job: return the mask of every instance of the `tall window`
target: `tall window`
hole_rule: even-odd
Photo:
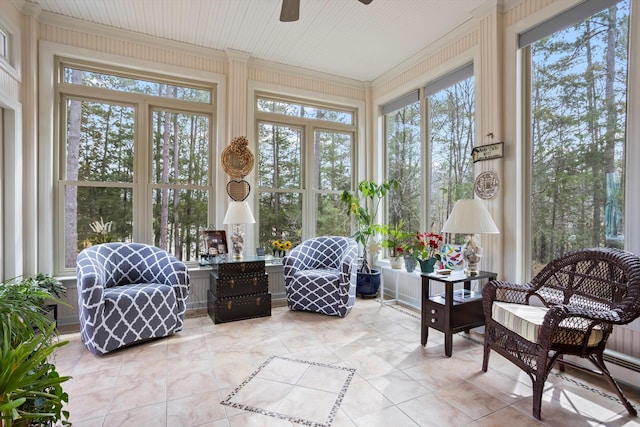
[[[470,155],[474,145],[474,116],[475,112],[473,66],[469,65],[425,86],[428,112],[428,136],[430,151],[430,207],[427,227],[429,231],[439,232],[457,200],[473,197],[473,166]]]
[[[7,61],[9,60],[9,38],[7,34],[4,30],[0,28],[0,58],[2,58]]]
[[[342,191],[351,189],[354,163],[355,113],[330,106],[321,106],[295,100],[277,99],[261,94],[256,99],[258,140],[259,245],[269,251],[271,242],[284,236],[295,245],[306,238],[318,235],[350,235],[350,225],[340,201]]]
[[[62,215],[55,219],[64,245],[64,258],[58,261],[64,268],[74,268],[77,252],[88,245],[110,241],[137,241],[150,243],[167,250],[184,261],[197,261],[199,230],[210,222],[209,199],[211,188],[211,145],[213,106],[213,89],[115,71],[97,70],[88,65],[68,64],[61,62],[60,70],[61,81],[57,84],[63,108],[59,112],[63,138],[60,149],[63,166],[59,173],[57,199]]]
[[[422,180],[421,165],[422,152],[421,141],[421,115],[418,91],[415,91],[390,104],[383,106],[386,132],[386,156],[387,178],[398,180],[399,186],[397,190],[390,192],[387,202],[388,210],[388,224],[395,226],[402,222],[404,231],[412,233],[420,230],[422,206],[421,187]]]
[[[531,151],[532,155],[531,186],[531,221],[532,269],[534,273],[551,260],[570,250],[595,246],[624,247],[624,166],[626,113],[629,1],[592,0],[581,4],[541,26],[520,36],[520,46],[525,48],[531,59]]]

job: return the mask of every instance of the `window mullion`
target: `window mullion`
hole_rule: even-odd
[[[151,183],[150,168],[151,170],[152,153],[150,139],[153,133],[151,128],[152,124],[150,104],[144,100],[136,107],[136,119],[134,139],[134,162],[133,221],[134,225],[133,230],[133,241],[150,242],[153,234],[152,225]]]

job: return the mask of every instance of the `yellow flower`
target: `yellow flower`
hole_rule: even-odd
[[[280,243],[278,240],[274,240],[272,243],[272,245],[274,248],[278,248]]]
[[[292,245],[290,241],[286,241],[284,244],[285,248],[283,249],[287,250],[291,249]]]

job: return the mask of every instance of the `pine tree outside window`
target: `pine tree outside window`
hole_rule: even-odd
[[[520,46],[530,58],[531,87],[529,113],[531,158],[531,275],[535,274],[550,261],[571,250],[597,246],[624,247],[624,201],[628,43],[629,1],[590,0],[571,9],[546,23],[546,33],[541,26],[520,35]]]
[[[351,235],[350,224],[340,200],[341,192],[352,189],[354,172],[355,132],[355,112],[328,105],[318,105],[303,100],[283,99],[261,93],[256,99],[256,111],[258,142],[258,237],[257,244],[270,254],[272,241],[284,238],[294,246],[308,238],[321,235]]]
[[[61,132],[60,156],[61,162],[56,197],[59,215],[55,218],[62,254],[56,262],[60,271],[75,268],[76,254],[85,247],[108,240],[145,242],[163,248],[185,262],[198,261],[200,230],[212,221],[209,199],[212,187],[211,152],[213,105],[213,88],[131,73],[124,70],[107,70],[87,64],[69,64],[59,60],[61,81],[56,84],[63,106],[59,111]],[[96,223],[109,224],[109,235],[97,236],[91,225]]]

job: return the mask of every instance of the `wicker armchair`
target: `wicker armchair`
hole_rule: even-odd
[[[551,262],[527,284],[516,284],[499,281],[493,281],[483,287],[483,307],[486,318],[486,327],[482,371],[487,372],[490,350],[494,350],[522,369],[531,378],[533,385],[533,416],[540,420],[543,388],[548,375],[554,363],[558,361],[562,370],[566,364],[604,376],[617,393],[630,415],[635,416],[636,411],[626,398],[604,364],[603,352],[614,325],[628,324],[640,315],[640,258],[628,252],[611,248],[594,248],[571,252]],[[589,359],[599,370],[585,369],[561,357],[571,355]]]

